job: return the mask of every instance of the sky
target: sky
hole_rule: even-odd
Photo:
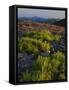
[[[65,18],[65,11],[57,10],[48,10],[44,9],[46,10],[42,9],[34,9],[22,8],[18,8],[18,18],[23,17],[34,17],[35,16],[43,18],[57,18],[61,19]]]

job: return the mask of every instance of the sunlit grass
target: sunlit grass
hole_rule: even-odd
[[[39,32],[38,31],[26,32],[24,33],[23,37],[19,38],[18,41],[18,51],[22,52],[23,51],[27,53],[33,54],[37,57],[36,58],[33,62],[31,68],[31,70],[28,68],[23,72],[22,77],[21,79],[25,81],[31,81],[29,80],[33,81],[48,80],[54,80],[58,79],[57,80],[61,79],[65,79],[65,58],[64,53],[63,53],[59,51],[55,51],[57,52],[50,54],[49,52],[49,55],[44,57],[43,55],[42,57],[40,53],[43,52],[48,52],[52,49],[50,48],[53,48],[50,42],[52,41],[56,41],[57,43],[60,42],[61,38],[61,36],[59,35],[54,35],[50,32],[46,30],[43,30]]]

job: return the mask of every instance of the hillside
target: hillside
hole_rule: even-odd
[[[18,30],[21,31],[34,31],[34,30],[38,31],[45,30],[49,30],[50,32],[59,34],[63,32],[64,31],[64,27],[55,25],[51,25],[47,23],[43,23],[35,22],[29,22],[31,21],[28,22],[24,21],[26,22],[20,21],[18,23]]]
[[[66,21],[64,20],[66,19],[61,19],[63,20],[57,21],[53,24],[61,26],[65,26]]]
[[[45,23],[43,22],[50,24],[51,24],[61,19],[56,19],[52,18],[48,19],[50,18],[44,18],[35,16],[33,17],[22,17],[17,20],[21,21],[25,21],[29,22],[28,21],[36,22]]]

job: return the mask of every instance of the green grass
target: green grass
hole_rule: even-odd
[[[18,43],[19,46],[18,47],[19,51],[23,51],[23,50],[27,52],[34,53],[34,54],[38,53],[42,50],[43,51],[49,51],[50,49],[50,44],[47,42],[46,41],[44,42],[40,40],[30,38],[26,37],[21,38],[19,41],[19,45]]]
[[[52,55],[51,55],[44,57],[39,54],[42,52],[46,52],[50,51],[52,47],[50,43],[52,41],[56,41],[57,43],[60,42],[61,38],[61,36],[59,35],[54,35],[48,31],[43,30],[40,32],[36,31],[32,32],[34,31],[30,32],[25,32],[23,37],[18,39],[18,51],[22,51],[21,52],[23,51],[27,53],[31,53],[29,54],[33,53],[36,57],[37,58],[33,61],[32,65],[31,70],[28,68],[23,72],[21,80],[27,81],[31,81],[29,80],[33,81],[48,80],[56,80],[56,79],[58,80],[65,79],[65,58],[64,53],[63,53],[59,51],[56,52]]]
[[[47,30],[43,30],[39,32],[39,31],[26,32],[25,32],[23,36],[26,37],[30,37],[31,38],[43,40],[46,39],[50,41],[54,41],[52,40],[56,41],[60,41],[61,37],[60,35],[54,35],[50,32]]]
[[[35,81],[48,80],[57,80],[55,79],[60,80],[65,79],[65,69],[64,64],[65,66],[65,62],[63,54],[64,53],[58,52],[56,54],[55,53],[53,58],[52,56],[52,59],[48,57],[43,57],[39,55],[35,61],[34,61],[32,65],[32,69],[29,73],[29,69],[27,69],[24,73],[23,71],[22,79],[28,81],[28,80]],[[55,56],[58,55],[59,55],[59,57]]]

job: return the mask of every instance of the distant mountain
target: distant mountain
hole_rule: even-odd
[[[49,18],[51,19],[47,18],[43,18],[35,16],[33,17],[22,17],[17,20],[22,21],[26,21],[39,22],[43,22],[51,24],[59,20],[60,19]]]
[[[57,21],[53,24],[61,26],[65,26],[66,21],[64,20],[66,19],[62,19],[62,20]]]

